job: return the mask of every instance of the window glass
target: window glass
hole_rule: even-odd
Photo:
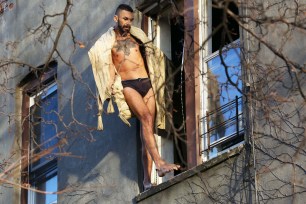
[[[34,158],[34,160],[32,164],[32,168],[38,167],[43,164],[53,159],[54,159],[54,155],[59,151],[56,145],[58,141],[57,134],[57,124],[58,120],[57,113],[57,94],[56,85],[53,85],[46,90],[36,96],[33,97],[33,104],[30,109],[31,119],[31,147],[32,153],[31,158]],[[48,149],[52,149],[52,151],[44,156],[35,159],[37,155],[45,150],[50,150]]]
[[[57,145],[58,141],[57,133],[58,115],[57,116],[58,105],[57,84],[52,84],[38,93],[30,97],[30,128],[31,132],[30,135],[30,157],[31,163],[29,167],[29,180],[31,187],[43,192],[28,191],[28,204],[52,204],[57,203],[57,195],[49,192],[57,192],[57,162],[56,153],[58,153],[58,149]]]
[[[205,117],[202,119],[204,132],[203,136],[204,138],[204,145],[206,152],[207,159],[215,157],[219,153],[243,140],[242,133],[243,133],[242,118],[242,101],[241,94],[238,90],[242,90],[241,72],[240,53],[239,43],[233,43],[230,48],[226,49],[222,52],[222,56],[225,66],[222,63],[221,58],[217,53],[213,55],[205,61],[207,66],[207,100],[206,98],[207,106],[207,111]]]
[[[57,202],[57,194],[51,194],[47,192],[56,192],[57,190],[57,175],[53,176],[42,182],[39,182],[35,187],[35,189],[46,192],[47,193],[41,193],[30,191],[29,190],[28,203],[31,204],[36,204],[34,203],[41,204],[56,204]]]
[[[211,97],[215,97],[214,101],[217,101],[218,106],[221,106],[235,99],[235,96],[240,96],[241,94],[237,89],[242,89],[241,76],[240,52],[240,51],[239,47],[226,50],[222,52],[222,57],[226,66],[225,68],[223,65],[220,56],[218,55],[207,61],[208,73],[211,76],[208,76],[208,81],[210,81],[212,85],[216,87],[211,87],[210,91],[212,95]],[[238,87],[233,86],[228,79],[229,76],[230,80]],[[226,72],[228,73],[228,78],[226,73]]]
[[[38,185],[37,184],[37,189],[47,192],[56,192],[57,190],[57,176],[55,176],[53,177]],[[36,203],[47,204],[53,204],[57,203],[57,194],[48,194],[36,193]]]

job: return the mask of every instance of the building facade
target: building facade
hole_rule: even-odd
[[[23,2],[12,0],[5,0],[1,2],[0,13],[1,34],[0,83],[0,203],[197,203],[303,203],[306,197],[305,120],[305,96],[306,92],[305,75],[305,22],[306,3],[299,1],[215,1],[211,0],[159,1],[88,1],[68,0]],[[142,184],[141,143],[139,137],[140,124],[134,117],[130,120],[132,127],[126,126],[119,118],[115,107],[115,114],[103,115],[104,131],[96,131],[97,117],[96,88],[87,52],[99,37],[112,26],[115,9],[120,3],[129,3],[135,10],[134,26],[141,27],[173,63],[167,71],[167,78],[170,83],[168,119],[166,131],[158,130],[156,139],[160,153],[167,161],[181,164],[182,169],[160,179],[153,170],[152,181],[158,185],[144,192]]]

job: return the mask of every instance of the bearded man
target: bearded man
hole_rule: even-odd
[[[152,162],[155,163],[157,173],[161,177],[170,172],[179,169],[179,165],[168,163],[161,158],[158,151],[154,135],[154,125],[158,128],[165,129],[165,104],[164,100],[165,70],[164,56],[162,52],[154,46],[141,29],[131,26],[134,19],[133,9],[129,6],[125,4],[120,4],[116,10],[114,18],[116,25],[103,34],[89,51],[89,55],[92,66],[98,93],[99,114],[98,129],[103,129],[102,122],[103,103],[107,98],[114,99],[119,109],[119,116],[127,125],[131,124],[127,121],[133,114],[141,121],[142,160],[144,171],[144,178],[143,182],[145,191],[152,186],[151,177]],[[107,112],[113,112],[113,108],[109,107]]]

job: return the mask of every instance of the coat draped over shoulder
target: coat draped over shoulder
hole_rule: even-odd
[[[110,99],[107,111],[109,113],[115,112],[112,105],[112,98],[116,102],[119,112],[119,116],[123,122],[130,126],[128,119],[132,117],[132,113],[127,104],[123,95],[123,88],[121,84],[121,77],[114,79],[115,75],[113,74],[115,70],[115,66],[113,65],[111,51],[116,39],[114,29],[111,28],[99,38],[88,52],[89,58],[92,65],[92,69],[97,89],[98,111],[98,130],[103,130],[102,116],[103,108],[103,104],[105,100]],[[145,47],[145,57],[147,64],[148,72],[152,85],[156,101],[156,128],[165,129],[165,114],[166,110],[165,105],[165,74],[166,64],[165,62],[166,58],[162,52],[158,48],[154,46],[152,42],[140,28],[132,26],[130,31],[131,35],[135,37],[143,43]],[[114,81],[117,85],[114,95],[111,94],[111,86]],[[117,83],[119,79],[120,83]]]

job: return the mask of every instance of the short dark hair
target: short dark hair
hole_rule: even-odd
[[[125,4],[120,4],[117,8],[115,14],[116,15],[120,14],[119,13],[119,11],[123,10],[128,11],[132,13],[135,12],[133,10],[129,5]]]

